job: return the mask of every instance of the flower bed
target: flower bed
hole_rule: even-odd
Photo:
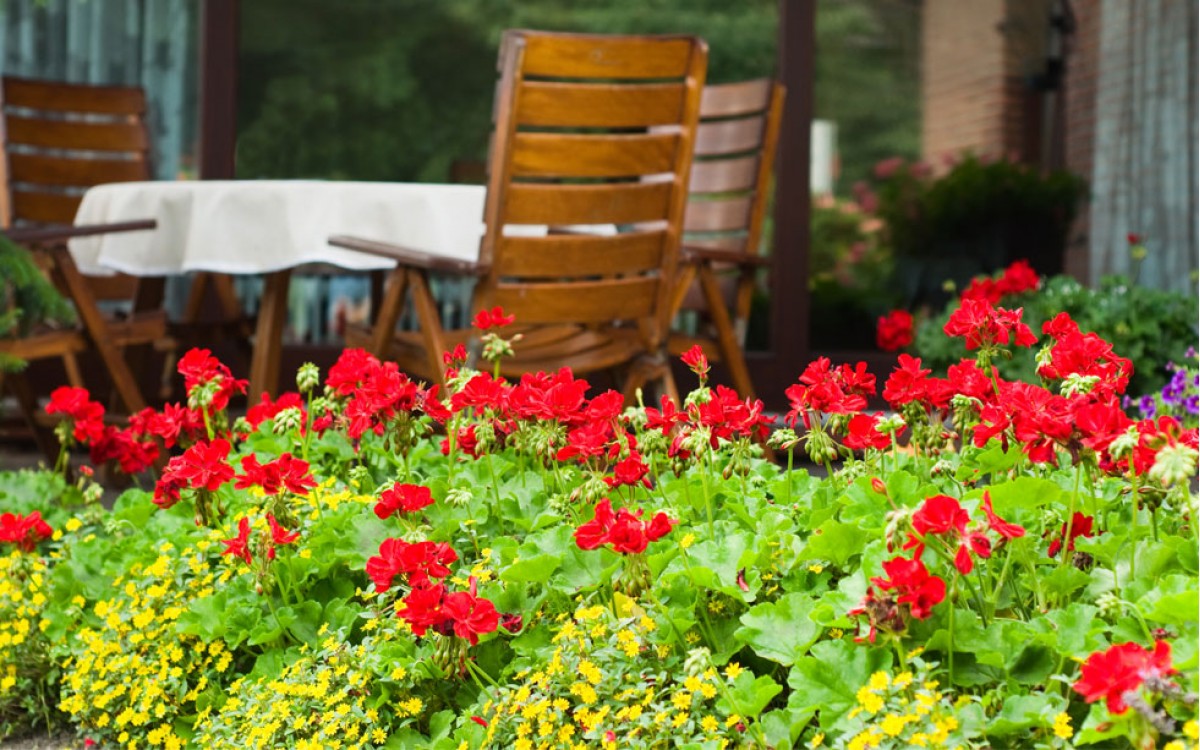
[[[936,747],[1196,746],[1197,628],[1196,429],[1172,417],[1134,421],[1119,408],[1131,368],[1102,341],[1061,316],[1048,323],[1041,385],[1006,381],[991,366],[1009,346],[1033,343],[1020,313],[981,302],[951,321],[974,355],[938,379],[905,354],[882,387],[894,417],[865,411],[878,383],[865,367],[814,361],[787,394],[793,408],[774,431],[760,404],[706,383],[707,363],[696,351],[686,358],[700,382],[685,400],[627,409],[613,392],[587,397],[588,385],[565,370],[510,382],[464,367],[465,351],[448,353],[449,392],[422,385],[360,351],[347,350],[323,380],[311,365],[298,373],[298,392],[263,401],[232,421],[225,407],[245,385],[205,351],[192,351],[179,362],[189,401],[136,415],[124,429],[104,424],[102,407],[77,388],[56,390],[48,411],[61,415],[60,437],[154,486],[125,492],[107,512],[87,471],[73,483],[53,472],[0,475],[0,733],[66,722],[95,746],[127,748]],[[480,319],[489,358],[504,356],[503,316],[496,310]],[[824,480],[792,467],[796,450],[830,469]],[[761,459],[762,437],[787,459],[785,469]]]

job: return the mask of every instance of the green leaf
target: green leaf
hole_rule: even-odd
[[[1096,619],[1100,610],[1093,606],[1076,602],[1063,609],[1052,610],[1044,616],[1053,625],[1054,638],[1041,638],[1060,654],[1067,657],[1085,654],[1101,645],[1100,639],[1092,637],[1092,633],[1104,630],[1104,622]]]
[[[562,559],[554,555],[543,554],[527,559],[521,559],[505,568],[500,577],[502,581],[510,582],[543,583],[549,580],[560,565]]]
[[[806,594],[788,594],[778,601],[755,605],[741,617],[742,627],[733,635],[740,641],[750,646],[761,657],[788,666],[804,655],[821,634],[821,627],[808,617],[813,608],[813,600]]]
[[[1010,695],[1005,696],[1001,710],[987,725],[987,735],[994,737],[1000,737],[1024,731],[1044,725],[1047,712],[1051,717],[1062,709],[1058,707],[1062,699],[1050,700],[1058,697],[1046,694],[1030,695]]]
[[[886,649],[839,641],[820,641],[811,648],[808,655],[798,659],[789,674],[788,683],[792,690],[788,703],[789,709],[793,711],[817,713],[820,725],[825,731],[833,726],[855,705],[857,690],[867,683],[872,672],[889,669],[892,662],[892,653]]]
[[[743,671],[730,686],[728,696],[722,698],[721,705],[730,713],[736,713],[751,719],[757,718],[772,699],[784,689],[767,675],[755,677],[750,671]]]
[[[824,523],[808,537],[807,543],[801,553],[802,558],[812,560],[827,560],[842,568],[850,558],[861,553],[865,545],[867,537],[858,526],[830,520]]]

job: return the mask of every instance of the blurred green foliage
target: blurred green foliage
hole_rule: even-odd
[[[238,177],[316,178],[445,182],[454,160],[484,160],[491,115],[498,41],[505,28],[520,28],[605,33],[688,33],[702,35],[710,45],[709,81],[721,83],[774,74],[776,68],[779,0],[437,0],[248,0],[242,3],[237,157]],[[897,154],[914,156],[918,146],[917,4],[909,0],[824,0],[818,5],[816,116],[838,121],[844,186],[866,175],[875,160]]]

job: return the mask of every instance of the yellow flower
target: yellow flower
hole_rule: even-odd
[[[680,547],[685,550],[689,548],[693,545],[696,540],[696,535],[692,533],[686,533],[680,540]]]
[[[1200,726],[1196,720],[1188,720],[1183,727],[1183,734],[1188,738],[1194,741],[1200,740]]]
[[[889,684],[889,678],[885,671],[878,671],[871,675],[868,685],[872,691],[881,692],[887,689]]]
[[[813,573],[818,575],[823,572],[824,568],[822,564],[812,564],[808,566],[808,570]]]
[[[1070,716],[1064,712],[1056,715],[1053,727],[1053,732],[1058,738],[1069,739],[1074,733],[1071,724]]]
[[[877,713],[883,706],[883,699],[871,691],[871,688],[865,686],[858,689],[858,694],[855,696],[858,700],[858,705],[862,706],[863,710],[870,714]]]
[[[736,680],[739,675],[745,670],[736,662],[730,662],[727,666],[724,673],[729,680]]]
[[[817,733],[812,739],[809,743],[809,748],[816,748],[820,746],[824,741],[825,737],[825,733]]]

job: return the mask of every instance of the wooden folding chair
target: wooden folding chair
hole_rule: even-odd
[[[483,239],[478,263],[448,260],[381,242],[342,236],[330,238],[335,245],[397,259],[372,330],[351,332],[347,342],[398,360],[407,371],[431,381],[442,381],[442,353],[478,332],[443,330],[427,284],[430,271],[472,274],[479,278],[472,305],[475,311],[500,306],[515,315],[525,337],[500,370],[509,376],[567,366],[580,373],[626,366],[625,395],[652,379],[662,379],[669,391],[673,388],[663,350],[667,328],[707,55],[706,44],[693,36],[611,36],[512,31],[506,33],[501,48]],[[394,327],[410,288],[420,331],[396,334]],[[519,236],[508,228],[524,224],[551,228],[543,236]],[[587,232],[588,227],[605,227],[608,234]]]
[[[676,356],[699,343],[710,361],[726,363],[735,387],[743,397],[753,398],[755,394],[743,350],[757,271],[769,261],[760,252],[762,227],[769,198],[770,180],[780,131],[785,87],[769,79],[707,86],[704,90],[686,213],[682,260],[672,310],[697,310],[704,324],[698,336],[672,331],[667,348]]]
[[[104,183],[150,179],[149,139],[145,123],[146,99],[140,88],[67,84],[6,77],[0,81],[0,125],[3,129],[4,158],[0,162],[0,227],[10,239],[31,249],[58,289],[73,302],[80,324],[78,330],[37,332],[21,339],[0,341],[0,350],[25,359],[61,357],[72,384],[83,385],[76,357],[88,349],[97,352],[118,396],[130,414],[144,408],[145,402],[122,352],[125,347],[166,342],[166,314],[161,308],[162,280],[127,276],[87,277],[80,272],[65,244],[73,236],[154,228],[154,220],[87,227],[71,226],[85,188]],[[101,312],[100,300],[132,299],[133,311],[121,320],[112,319]],[[24,386],[18,382],[12,385],[24,407],[29,397],[20,393]]]

